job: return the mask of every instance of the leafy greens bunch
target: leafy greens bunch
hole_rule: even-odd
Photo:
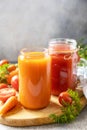
[[[82,58],[86,59],[87,61],[87,43],[83,42],[85,41],[83,37],[82,39],[78,40],[77,43],[77,47],[81,47],[80,48],[78,52],[79,56]]]
[[[70,95],[73,101],[73,103],[72,104],[68,104],[64,107],[63,105],[61,108],[61,110],[63,114],[59,116],[55,114],[51,114],[50,116],[51,120],[52,118],[55,123],[68,123],[76,119],[76,118],[79,114],[82,108],[80,103],[80,99],[78,93],[79,92],[74,91],[70,89],[69,88],[68,92]]]

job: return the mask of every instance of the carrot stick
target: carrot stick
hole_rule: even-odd
[[[6,113],[11,109],[17,105],[18,101],[16,96],[13,96],[9,98],[0,109],[0,114],[2,115]]]

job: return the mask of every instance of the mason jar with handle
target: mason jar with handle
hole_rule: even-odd
[[[55,39],[52,39],[49,43],[49,48],[48,46],[49,54],[51,57],[51,93],[54,95],[59,95],[61,92],[65,91],[70,88],[70,89],[74,90],[76,88],[77,84],[77,64],[79,60],[77,44],[76,40],[72,39],[59,38]]]

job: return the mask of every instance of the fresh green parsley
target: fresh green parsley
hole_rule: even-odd
[[[81,39],[77,41],[77,47],[81,47],[80,48],[78,52],[79,56],[82,58],[86,59],[87,61],[87,44],[83,41],[85,41],[84,38],[81,38]]]
[[[7,69],[9,65],[10,64],[2,64],[4,65],[0,66],[0,83],[6,83],[6,74],[9,74],[9,71]]]
[[[52,120],[56,123],[68,123],[76,119],[76,118],[79,114],[82,108],[80,103],[80,99],[78,93],[79,92],[74,91],[70,89],[69,88],[68,92],[70,95],[73,101],[74,102],[70,105],[71,104],[67,104],[64,108],[64,106],[61,107],[61,110],[63,114],[59,116],[55,114],[51,114],[49,117],[52,119],[54,119]]]

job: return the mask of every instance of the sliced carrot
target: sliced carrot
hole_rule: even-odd
[[[9,98],[0,109],[0,114],[2,115],[6,113],[17,105],[18,101],[16,96],[13,96]]]

